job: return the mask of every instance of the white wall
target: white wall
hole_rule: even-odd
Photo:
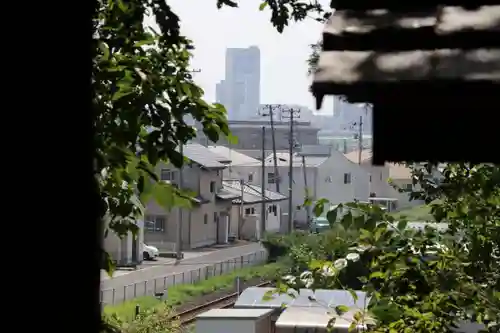
[[[198,318],[196,321],[196,326],[195,333],[221,333],[226,332],[251,333],[255,333],[255,321],[251,320],[247,320],[226,318],[214,318],[206,319]]]
[[[369,181],[369,176],[367,172],[357,164],[352,162],[345,157],[342,153],[335,151],[330,158],[321,165],[318,170],[317,185],[317,198],[326,198],[333,204],[349,202],[356,200],[364,201],[368,200],[370,190]],[[351,174],[351,181],[348,185],[344,183],[344,174]]]
[[[131,232],[121,238],[113,231],[109,230],[106,236],[103,241],[103,247],[114,260],[121,264],[128,263],[132,263],[133,256],[133,242],[137,242],[136,251],[137,251],[135,255],[138,261],[142,261],[142,250],[141,245],[144,241],[144,225],[142,220],[137,220],[136,223],[139,229],[135,237]]]
[[[369,177],[367,172],[357,164],[350,162],[341,152],[333,151],[331,156],[318,167],[306,167],[307,186],[309,189],[309,194],[313,201],[323,198],[327,199],[334,204],[349,202],[356,200],[368,201],[369,191]],[[294,182],[292,188],[293,193],[292,198],[294,216],[294,220],[304,223],[307,219],[307,212],[305,208],[297,210],[297,206],[303,205],[305,196],[305,184],[303,171],[303,167],[293,167],[293,178]],[[282,193],[288,195],[288,167],[280,167],[279,171],[282,178],[280,189]],[[281,209],[284,213],[288,213],[288,200],[280,202]],[[351,173],[351,184],[344,184],[344,173]],[[265,188],[275,191],[275,184],[267,184]],[[273,169],[268,167],[267,172],[273,172]]]

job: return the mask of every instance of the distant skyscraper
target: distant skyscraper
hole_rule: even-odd
[[[230,48],[226,49],[225,71],[225,79],[220,82],[216,85],[216,102],[224,104],[228,112],[228,118],[232,120],[245,119],[252,118],[257,113],[260,102],[260,51],[258,47],[254,46],[247,48]]]

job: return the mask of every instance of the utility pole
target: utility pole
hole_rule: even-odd
[[[182,253],[181,249],[182,245],[182,229],[183,211],[182,207],[179,207],[179,216],[177,225],[176,236],[176,259],[177,261],[181,259],[182,259]],[[183,164],[180,168],[179,177],[179,187],[181,191],[183,188]],[[182,157],[184,157],[183,152],[183,144],[181,141],[180,149],[180,153]]]
[[[310,197],[309,194],[309,190],[307,181],[306,164],[305,156],[303,154],[302,156],[302,165],[304,181],[305,189],[305,200],[308,201],[309,201]],[[309,226],[311,222],[310,215],[310,206],[308,205],[304,208],[306,208],[306,213],[308,226]]]
[[[266,174],[265,169],[265,145],[264,147],[265,141],[265,128],[263,125],[262,130],[262,150],[261,173],[261,221],[260,225],[259,240],[262,240],[266,229],[266,213],[265,192],[265,178]]]
[[[280,193],[280,179],[278,167],[277,162],[276,148],[275,135],[274,122],[273,117],[274,111],[281,108],[281,105],[277,104],[267,104],[264,106],[267,110],[268,114],[264,112],[259,115],[265,116],[269,115],[270,119],[271,133],[272,141],[272,145],[274,165],[274,180],[277,192]]]
[[[364,117],[360,116],[359,124],[358,143],[358,164],[361,165],[362,154],[363,146],[363,141],[362,143],[363,137],[363,118]]]
[[[238,239],[241,239],[241,229],[243,225],[244,211],[244,202],[243,198],[244,194],[244,183],[243,179],[240,179],[240,189],[241,201],[239,209],[239,214],[238,233]]]
[[[290,126],[289,149],[289,186],[288,193],[289,197],[288,218],[288,230],[290,234],[293,230],[293,201],[292,197],[293,177],[293,149],[295,144],[294,135],[294,118],[300,118],[300,109],[296,110],[292,108],[288,110],[282,110],[288,114],[288,116],[282,118],[290,118]]]

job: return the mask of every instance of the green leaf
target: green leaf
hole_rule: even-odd
[[[103,269],[107,272],[109,277],[112,277],[114,272],[116,268],[116,266],[110,254],[107,252],[103,250],[101,252],[103,256]]]
[[[259,6],[259,10],[261,11],[265,9],[268,4],[267,1],[262,2]]]
[[[350,294],[352,297],[355,303],[356,301],[357,303],[358,297],[358,296],[356,292],[352,289],[347,289]]]
[[[381,272],[374,272],[369,275],[369,279],[381,279],[386,277],[385,273]]]
[[[344,305],[339,305],[335,307],[335,311],[338,316],[341,316],[345,313],[349,311],[349,307],[348,307]]]
[[[128,8],[128,5],[122,0],[117,0],[117,3],[120,10],[124,12],[127,12]]]
[[[107,61],[108,59],[109,61],[110,53],[110,52],[108,44],[103,41],[99,41],[98,44],[99,49],[100,49],[103,54],[102,59]]]
[[[336,223],[337,219],[337,211],[338,207],[327,212],[326,217],[329,222],[329,223],[331,227]]]
[[[406,229],[408,222],[409,221],[403,220],[402,220],[398,223],[397,228],[400,231],[404,231]]]
[[[353,223],[353,219],[352,214],[349,210],[343,217],[341,221],[341,225],[343,226],[344,230],[349,230],[351,227]]]
[[[323,198],[323,199],[318,200],[314,208],[313,209],[313,213],[314,213],[316,217],[318,217],[323,214],[324,209],[324,205],[329,202],[328,200]]]
[[[168,211],[170,211],[173,206],[174,202],[174,190],[171,185],[158,183],[154,188],[152,193],[153,197],[158,204],[163,208]]]

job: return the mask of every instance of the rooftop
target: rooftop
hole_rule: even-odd
[[[254,164],[258,165],[262,162],[254,158],[249,156],[227,147],[223,146],[209,146],[208,149],[212,152],[216,154],[221,156],[230,161],[229,165],[233,166],[244,165],[249,165]]]
[[[318,167],[322,164],[327,160],[328,160],[329,156],[305,156],[305,161],[306,167]],[[289,166],[289,153],[276,153],[277,161],[277,166]],[[303,167],[303,163],[302,158],[299,154],[295,153],[292,158],[292,163],[293,167]],[[265,164],[267,166],[274,166],[274,161],[273,154],[266,157]]]
[[[261,193],[262,189],[260,186],[249,184],[243,183],[243,202],[249,204],[262,202],[262,197]],[[225,180],[223,182],[224,190],[229,193],[232,193],[233,195],[237,195],[238,199],[233,200],[233,203],[240,203],[241,191],[241,186],[240,181],[234,180]],[[272,202],[286,200],[287,196],[283,195],[283,194],[267,190],[264,190],[264,197],[265,201]]]
[[[392,179],[411,179],[411,170],[407,167],[405,165],[393,163],[386,163],[386,165],[389,169],[389,177]],[[361,162],[372,161],[373,153],[371,149],[366,149],[361,151]],[[343,155],[351,161],[358,164],[359,154],[359,150],[357,150]]]
[[[361,161],[362,163],[366,161],[371,160],[373,156],[372,150],[370,149],[363,149],[361,153]],[[359,150],[356,150],[343,155],[352,162],[357,163],[359,162]]]
[[[249,287],[242,292],[235,304],[235,308],[281,308],[285,305],[290,308],[292,307],[309,308],[313,307],[322,308],[333,308],[339,305],[345,305],[352,308],[362,308],[366,297],[366,293],[361,291],[356,291],[358,298],[356,302],[352,296],[348,291],[340,290],[335,290],[319,289],[314,291],[310,289],[301,289],[299,294],[295,292],[295,298],[286,294],[276,295],[271,300],[264,300],[265,294],[269,291],[274,291],[276,288],[264,287]]]
[[[183,148],[183,155],[190,160],[203,167],[213,169],[222,169],[226,168],[226,164],[230,162],[224,157],[214,153],[204,146],[197,143],[188,143]]]

